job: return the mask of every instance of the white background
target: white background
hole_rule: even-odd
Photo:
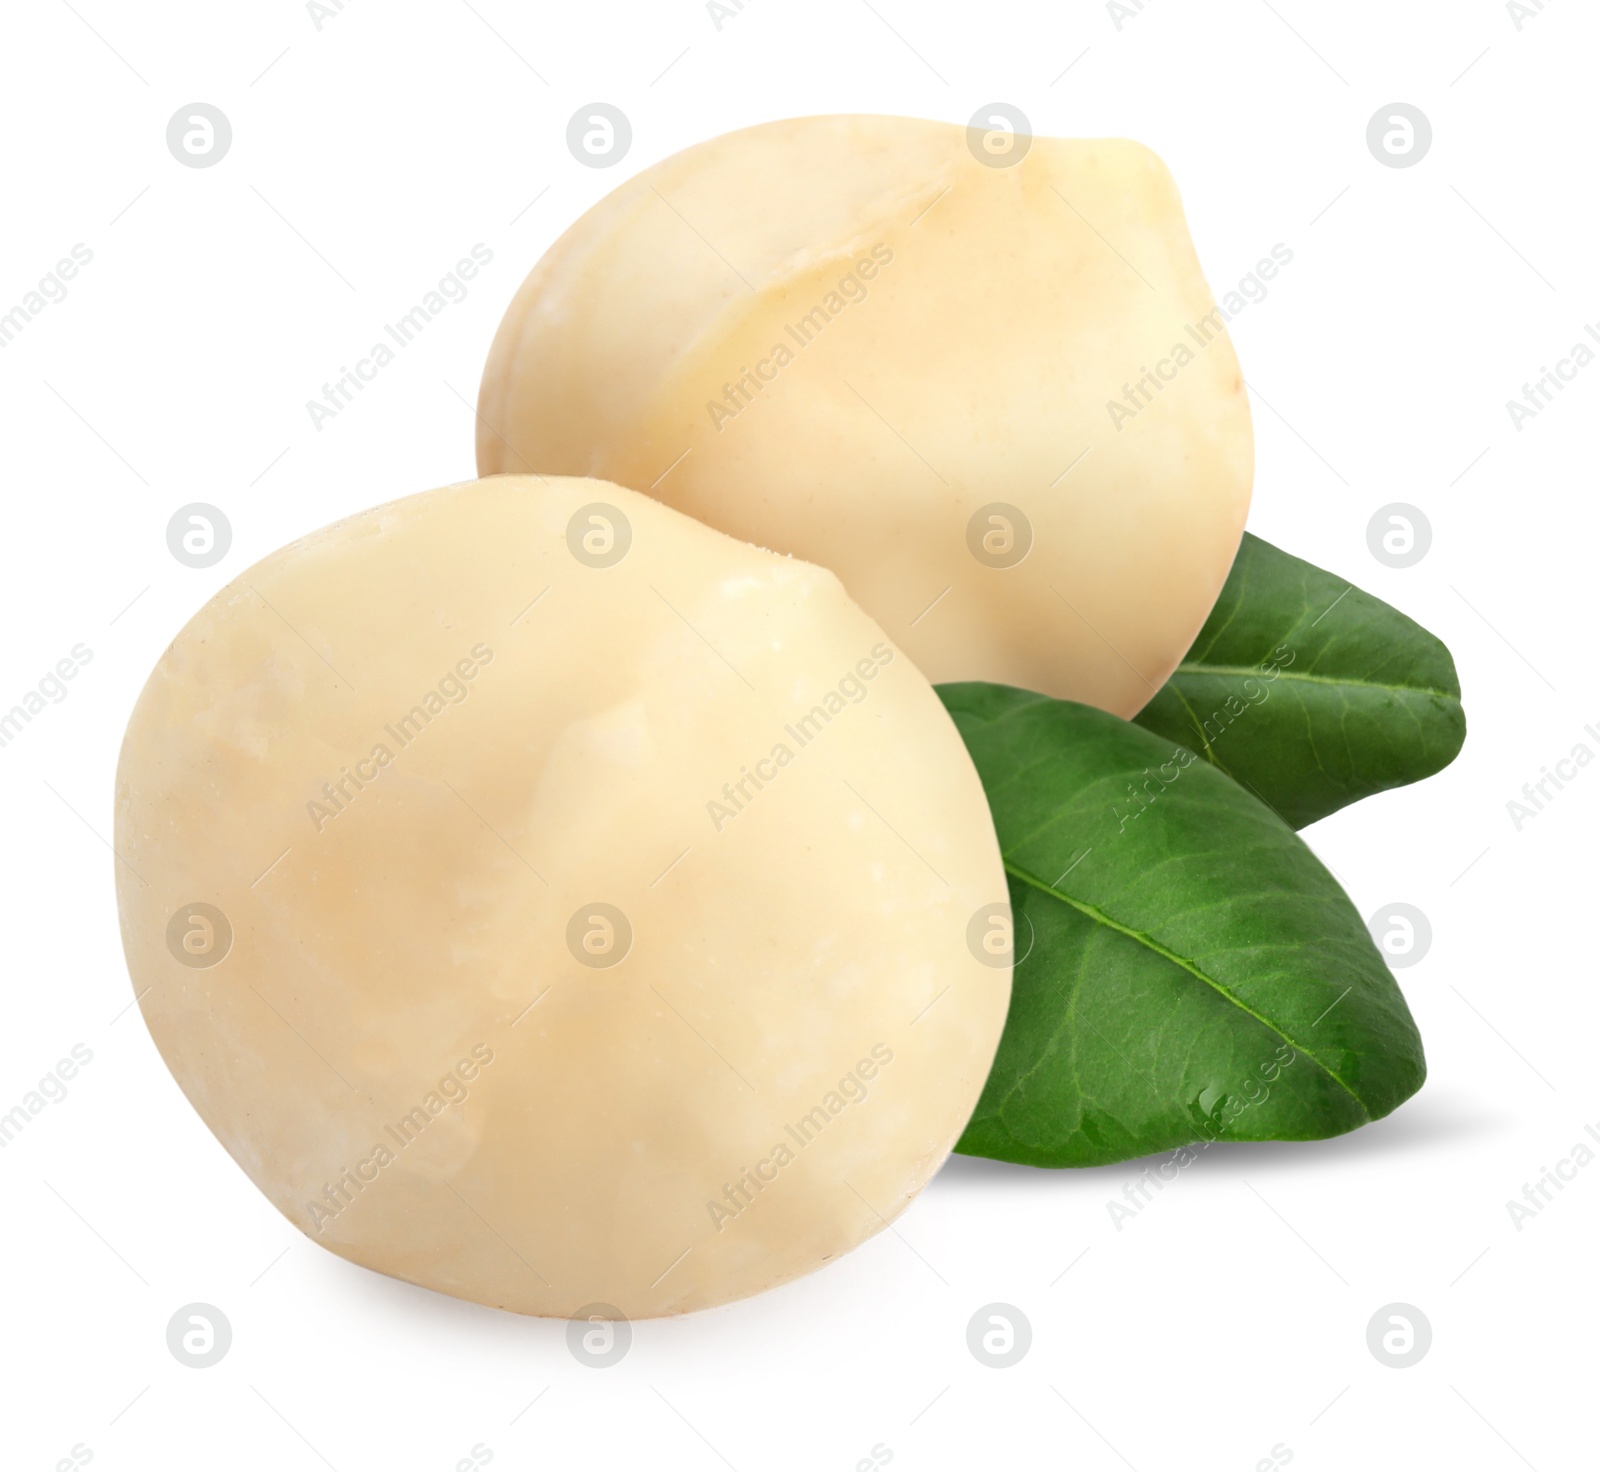
[[[1600,321],[1593,72],[1600,18],[1577,0],[1552,0],[1519,31],[1501,2],[1151,0],[1119,29],[1101,3],[924,6],[898,0],[752,0],[720,28],[691,0],[530,8],[501,0],[354,0],[318,30],[302,5],[19,0],[5,10],[0,312],[82,241],[94,261],[0,352],[4,502],[0,707],[8,707],[80,641],[94,660],[0,756],[0,861],[9,931],[0,1058],[0,1112],[80,1043],[94,1060],[1,1154],[0,1464],[50,1469],[78,1443],[108,1468],[438,1469],[490,1447],[497,1467],[849,1470],[881,1443],[897,1468],[1252,1469],[1280,1443],[1298,1469],[1591,1467],[1599,1162],[1518,1232],[1505,1205],[1597,1123],[1593,843],[1600,765],[1516,832],[1505,804],[1600,722],[1594,643],[1597,365],[1518,433],[1504,404]],[[1447,639],[1459,662],[1470,721],[1466,751],[1443,776],[1346,811],[1307,833],[1365,913],[1404,900],[1432,919],[1432,952],[1399,976],[1429,1048],[1425,1091],[1382,1123],[1325,1144],[1217,1147],[1118,1232],[1106,1207],[1137,1167],[1049,1173],[956,1158],[896,1227],[821,1273],[748,1303],[636,1328],[631,1354],[603,1373],[574,1362],[561,1323],[516,1318],[389,1281],[318,1250],[267,1205],[187,1106],[143,1029],[120,954],[109,848],[113,770],[125,716],[165,643],[210,594],[278,545],[360,507],[473,474],[473,401],[483,354],[512,291],[554,236],[620,179],[701,138],[773,117],[838,110],[967,119],[993,100],[1016,103],[1041,134],[1136,136],[1171,164],[1213,289],[1222,292],[1280,241],[1296,259],[1232,330],[1254,397],[1260,454],[1252,529],[1392,601]],[[495,262],[352,406],[317,431],[304,403],[479,241]],[[221,505],[235,529],[229,557],[197,572],[167,553],[165,523],[187,501]],[[564,146],[568,117],[602,99],[633,120],[633,149],[615,169],[581,168]],[[1367,552],[1367,520],[1393,500],[1422,507],[1436,539],[1421,565],[1396,572]],[[972,1312],[999,1299],[1026,1312],[1034,1347],[1014,1369],[980,1367],[964,1343]],[[1397,99],[1422,108],[1436,135],[1422,164],[1389,170],[1366,150],[1367,119]],[[235,142],[215,168],[180,168],[164,144],[168,118],[195,100],[225,111]],[[234,1345],[214,1369],[180,1366],[164,1342],[169,1316],[198,1299],[229,1316]],[[1379,1364],[1365,1344],[1373,1312],[1398,1300],[1422,1309],[1435,1331],[1428,1357],[1405,1371]]]

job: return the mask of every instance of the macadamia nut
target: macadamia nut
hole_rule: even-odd
[[[1248,401],[1221,311],[1205,284],[1171,176],[1155,155],[1134,142],[1060,140],[888,117],[819,117],[771,123],[707,141],[657,164],[604,199],[555,243],[520,290],[498,332],[481,385],[479,471],[598,475],[636,488],[738,537],[827,566],[931,680],[990,679],[1132,715],[1160,688],[1198,632],[1224,582],[1243,530],[1254,465]]]
[[[898,1216],[942,1162],[974,1107],[997,1045],[1009,998],[1009,954],[969,940],[977,914],[1006,902],[1006,881],[982,788],[956,730],[924,677],[825,570],[742,544],[632,491],[594,481],[507,476],[411,496],[343,521],[268,556],[205,605],[160,659],[129,723],[117,780],[118,889],[128,966],[152,1035],[184,1092],[238,1164],[307,1236],[357,1263],[449,1294],[530,1314],[659,1316],[719,1304],[792,1279],[851,1249]]]

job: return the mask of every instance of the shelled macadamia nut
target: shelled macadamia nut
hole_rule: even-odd
[[[902,1212],[948,1154],[985,1083],[1010,998],[1004,875],[984,795],[962,742],[926,679],[828,571],[741,543],[634,492],[591,480],[507,476],[414,495],[342,521],[268,556],[210,601],[179,634],[149,678],[125,736],[116,793],[117,881],[128,966],[152,1035],[181,1088],[237,1163],[307,1236],[359,1264],[463,1298],[527,1313],[582,1318],[672,1314],[725,1302],[794,1279],[858,1245]]]
[[[1132,141],[1031,138],[1002,113],[969,127],[889,117],[821,117],[775,122],[710,140],[660,162],[604,198],[554,244],[521,288],[498,331],[481,386],[479,473],[538,471],[601,476],[646,492],[733,535],[827,566],[931,680],[994,680],[1132,715],[1156,692],[1195,637],[1225,580],[1243,530],[1254,466],[1249,408],[1225,320],[1204,281],[1173,180],[1157,156]]]

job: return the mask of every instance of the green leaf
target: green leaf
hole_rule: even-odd
[[[1221,595],[1198,638],[1173,676],[1135,720],[1139,725],[1191,750],[1236,779],[1298,829],[1364,797],[1430,776],[1451,762],[1463,745],[1466,727],[1455,664],[1443,643],[1404,614],[1346,582],[1247,533]]]
[[[989,798],[1009,879],[1017,959],[1011,1008],[994,1067],[958,1151],[1037,1166],[1096,1166],[1209,1139],[1311,1139],[1340,1134],[1389,1113],[1420,1087],[1426,1074],[1422,1045],[1403,997],[1348,897],[1300,838],[1261,803],[1182,747],[1099,710],[1001,686],[973,683],[938,688],[976,763]]]

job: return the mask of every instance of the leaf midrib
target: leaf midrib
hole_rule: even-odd
[[[1368,1123],[1373,1117],[1361,1097],[1344,1079],[1306,1047],[1297,1043],[1267,1018],[1251,1008],[1220,983],[1191,962],[1163,945],[1153,937],[1118,922],[1097,907],[1071,897],[1006,859],[1003,866],[1008,874],[1081,913],[1097,923],[1129,938],[1187,972],[1310,1060],[1352,1098]]]
[[[1394,685],[1345,677],[1322,676],[1280,669],[1276,678],[1334,687],[1369,689],[1395,694],[1409,694],[1430,695],[1453,701],[1460,701],[1460,693],[1417,685]],[[1264,678],[1256,666],[1229,666],[1191,663],[1185,662],[1179,665],[1173,677],[1187,673],[1226,676],[1249,676]]]

